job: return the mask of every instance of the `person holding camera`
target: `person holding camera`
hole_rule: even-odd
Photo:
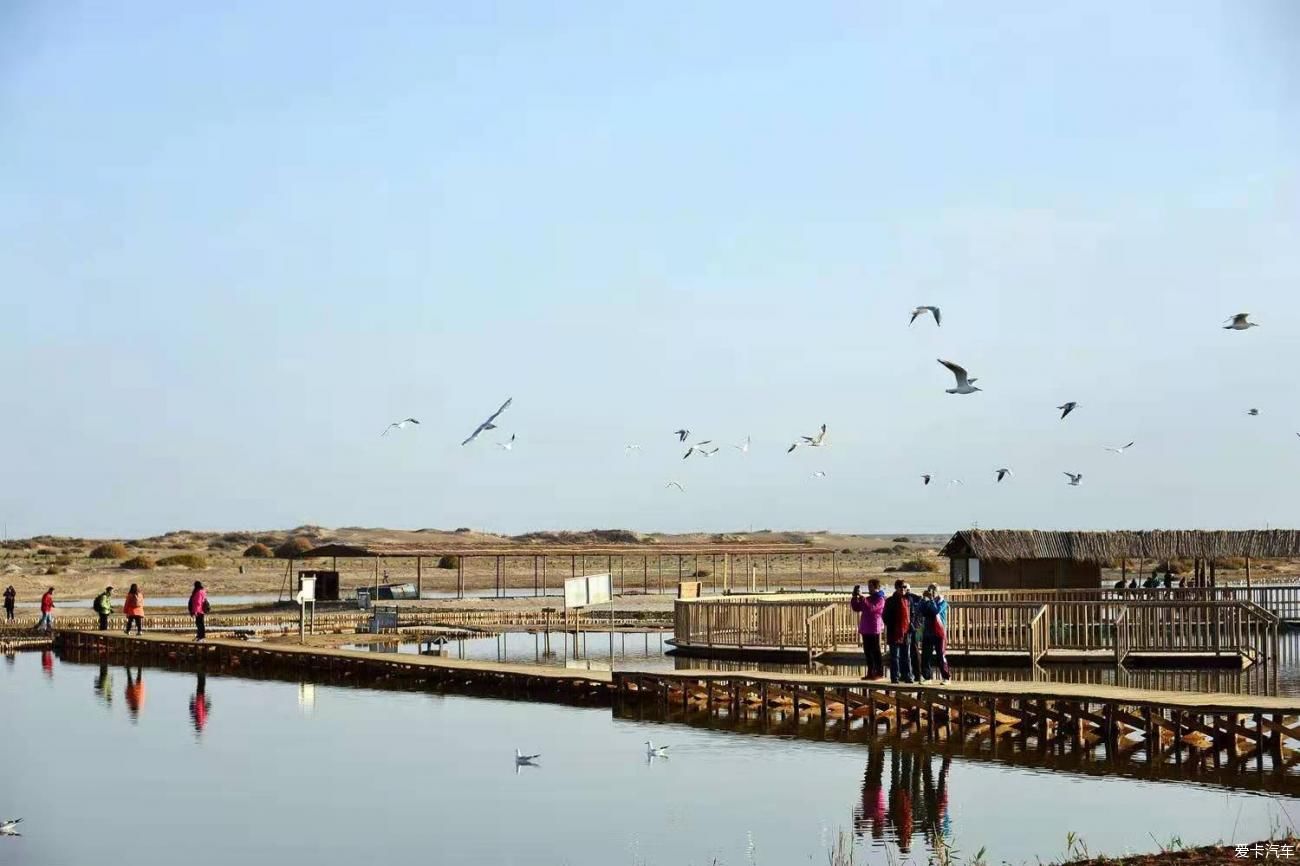
[[[860,584],[854,586],[851,598],[851,608],[860,615],[858,630],[862,641],[867,671],[863,679],[870,680],[883,678],[884,672],[881,644],[881,636],[884,629],[883,616],[885,597],[879,581],[873,578],[868,581],[868,595],[862,596]]]

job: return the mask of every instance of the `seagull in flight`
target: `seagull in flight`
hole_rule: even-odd
[[[1083,476],[1082,473],[1077,473],[1063,472],[1069,478],[1068,485],[1071,486],[1080,486],[1080,483]]]
[[[941,359],[937,359],[940,364],[944,366],[954,374],[956,381],[956,388],[946,389],[947,394],[969,394],[983,390],[971,384],[979,379],[968,377],[967,370],[953,362]]]
[[[625,456],[631,454],[635,451],[639,451],[642,447],[638,444],[634,443],[630,443],[625,446]]]
[[[526,755],[522,754],[519,749],[515,749],[515,762],[517,766],[535,766],[534,762],[540,757],[540,754]]]
[[[391,423],[387,426],[381,434],[381,436],[385,436],[393,429],[402,429],[408,424],[420,425],[420,422],[411,416],[400,421]]]
[[[1257,323],[1247,321],[1250,313],[1238,313],[1225,320],[1228,324],[1223,325],[1223,329],[1238,330],[1246,330],[1252,327],[1258,327]]]
[[[1070,401],[1056,407],[1058,409],[1062,411],[1061,418],[1062,420],[1076,408],[1078,404],[1074,401]]]
[[[932,478],[931,474],[926,473],[921,475],[923,482],[923,486],[928,486],[931,482]]]
[[[679,442],[685,442],[688,437],[689,437],[690,433],[689,429],[682,428],[674,431],[674,435],[678,436]]]
[[[21,836],[16,827],[24,820],[21,818],[17,818],[0,821],[0,835],[9,836]]]
[[[937,326],[941,325],[941,315],[940,308],[936,306],[927,305],[923,305],[917,307],[912,311],[909,326],[919,317],[927,313],[932,315]]]
[[[684,488],[679,482],[675,481],[670,481],[665,485],[665,489],[670,488],[676,488],[679,492],[684,492]]]
[[[1260,415],[1260,410],[1257,408],[1252,408],[1247,411],[1248,415],[1253,417]]]
[[[732,446],[738,450],[743,454],[748,454],[750,449],[751,437],[747,435],[743,442]]]
[[[824,471],[819,470],[812,473],[811,477],[820,479],[821,478],[825,478],[828,474]]]
[[[960,479],[955,478],[948,481],[948,486],[950,487],[958,485],[962,485],[965,483]]]
[[[649,740],[645,742],[647,757],[652,758],[664,758],[668,757],[668,746],[656,746]]]
[[[501,413],[510,406],[512,402],[512,398],[508,398],[498,409],[475,429],[461,444],[463,446],[474,440],[484,431],[496,429],[495,420]]]
[[[711,444],[712,440],[702,440],[689,447],[682,459],[685,459],[696,453],[699,453],[709,457],[711,453],[703,447]],[[716,452],[718,449],[714,447],[713,451]]]
[[[509,440],[503,443],[496,443],[501,450],[512,451],[514,445],[516,440],[516,434],[512,434]]]
[[[1132,441],[1122,446],[1117,447],[1103,446],[1107,451],[1118,454],[1123,454],[1128,449],[1132,447],[1135,443]]]
[[[996,482],[1001,483],[1007,476],[1012,476],[1015,474],[1008,468],[1000,468],[996,470]]]
[[[787,454],[796,449],[799,445],[804,445],[808,447],[821,447],[826,444],[825,439],[827,431],[827,426],[824,422],[820,428],[819,432],[813,436],[802,436],[787,449]]]

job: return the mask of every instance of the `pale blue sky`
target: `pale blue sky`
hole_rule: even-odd
[[[0,5],[0,361],[5,388],[0,513],[10,533],[149,534],[170,529],[321,525],[466,526],[512,532],[536,528],[950,530],[964,525],[1073,528],[1300,525],[1300,416],[1294,375],[1300,353],[1300,8],[1291,2],[714,4],[568,4],[10,2]],[[725,443],[753,435],[753,453],[683,462],[671,431],[683,425]],[[520,436],[514,453],[457,443],[507,395],[515,398],[499,432]],[[952,397],[940,356],[966,364],[987,391]],[[825,421],[832,448],[785,455],[787,443]],[[906,323],[916,303],[942,304],[946,324]],[[1219,329],[1224,317],[1247,309],[1263,326],[1242,334]],[[383,425],[411,413],[424,424],[381,439]],[[1064,423],[1052,407],[1068,399],[1082,404]],[[1006,465],[1016,478],[993,488],[992,469]],[[1066,488],[1063,469],[1085,473],[1083,487]],[[1121,458],[1101,447],[1138,440]]]

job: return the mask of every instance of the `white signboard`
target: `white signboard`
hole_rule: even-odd
[[[296,597],[296,600],[300,605],[307,601],[315,602],[316,577],[302,577],[300,580],[300,590]]]
[[[608,573],[574,577],[565,580],[565,609],[573,609],[612,601],[612,576]]]

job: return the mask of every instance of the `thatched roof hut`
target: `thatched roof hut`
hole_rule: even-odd
[[[1177,558],[1216,559],[1231,557],[1282,558],[1300,557],[1300,530],[1211,530],[1077,531],[998,530],[970,529],[957,532],[941,552],[946,556],[969,556],[992,561],[1010,561],[1026,559],[1057,559],[1091,563],[1101,563],[1125,558],[1164,560]]]

